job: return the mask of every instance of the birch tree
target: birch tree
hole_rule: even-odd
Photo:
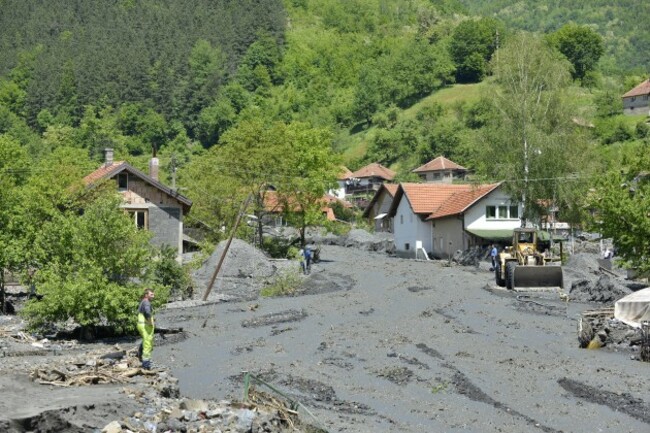
[[[513,197],[524,205],[523,223],[534,214],[540,202],[550,200],[557,204],[562,203],[564,208],[576,207],[575,195],[584,176],[582,169],[589,165],[585,160],[587,141],[574,121],[571,99],[571,84],[570,65],[559,53],[553,51],[542,39],[530,34],[522,33],[511,39],[493,58],[492,64],[496,86],[491,86],[486,98],[492,116],[482,136],[482,151],[485,171],[490,177],[505,181],[504,186]]]

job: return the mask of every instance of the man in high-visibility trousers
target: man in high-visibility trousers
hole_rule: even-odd
[[[151,301],[154,297],[154,292],[150,289],[145,289],[143,296],[138,309],[138,317],[137,328],[142,338],[141,348],[140,352],[141,354],[142,368],[147,369],[151,369],[151,357],[153,349],[154,333],[154,323],[153,310],[151,305]]]

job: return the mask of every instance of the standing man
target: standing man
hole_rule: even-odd
[[[304,248],[305,268],[306,269],[305,274],[309,274],[311,265],[312,255],[311,249],[309,245],[306,245]]]
[[[496,264],[498,252],[498,250],[496,246],[496,244],[492,244],[490,254],[492,265],[491,271],[492,271],[496,268]]]
[[[153,349],[154,333],[154,325],[153,310],[150,301],[154,299],[154,293],[152,289],[145,289],[143,296],[138,309],[138,319],[137,328],[142,338],[141,348],[140,352],[141,354],[142,368],[147,369],[151,369],[151,357]]]

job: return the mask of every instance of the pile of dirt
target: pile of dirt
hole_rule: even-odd
[[[263,252],[240,239],[233,239],[225,258],[217,279],[208,300],[219,299],[247,300],[256,299],[262,287],[281,270],[294,264],[288,261],[270,260]],[[199,269],[191,274],[194,286],[195,298],[200,298],[208,287],[211,278],[222,255],[227,242],[223,241],[217,245],[215,250]]]
[[[452,258],[454,262],[464,266],[478,266],[481,262],[489,259],[489,248],[487,247],[473,246],[466,250],[457,250],[454,254]]]
[[[648,361],[642,352],[644,345],[648,346],[648,339],[641,328],[635,328],[628,325],[615,318],[613,308],[604,308],[596,310],[587,310],[582,313],[578,323],[578,340],[580,348],[588,348],[593,349],[604,348],[611,351],[629,353],[632,359]]]
[[[582,279],[574,281],[571,285],[569,292],[569,296],[572,301],[585,302],[592,302],[612,304],[616,301],[632,292],[629,288],[610,276],[602,275],[595,280],[591,279]]]
[[[603,270],[599,262],[599,255],[588,253],[578,253],[572,255],[563,267],[564,275],[564,285],[569,288],[569,295],[572,301],[585,302],[612,303],[633,291],[627,286],[630,284],[614,273]]]
[[[394,251],[394,237],[391,233],[381,232],[372,234],[362,229],[352,229],[344,239],[342,245],[346,247],[352,247],[367,251],[390,252]]]

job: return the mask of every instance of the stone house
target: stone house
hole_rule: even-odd
[[[192,203],[188,198],[161,183],[158,179],[159,162],[155,157],[150,160],[150,175],[146,174],[123,161],[113,161],[113,149],[105,149],[105,161],[103,165],[83,179],[84,183],[89,186],[105,181],[113,181],[123,198],[122,208],[132,216],[134,224],[139,228],[151,231],[153,235],[151,240],[152,244],[159,246],[167,245],[177,250],[177,259],[180,263],[183,250],[183,219],[190,211]]]
[[[636,115],[641,114],[650,115],[650,103],[649,99],[650,95],[650,79],[644,81],[626,93],[622,97],[624,114],[629,115]]]

